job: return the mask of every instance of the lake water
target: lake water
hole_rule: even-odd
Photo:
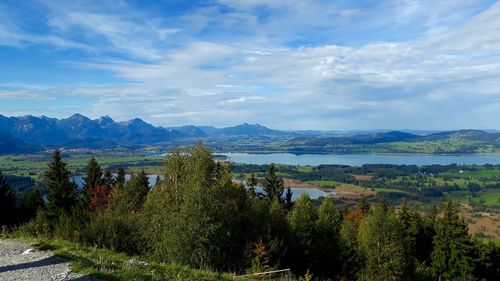
[[[319,189],[313,188],[305,188],[291,187],[292,195],[292,199],[293,201],[297,200],[300,195],[300,194],[304,193],[308,194],[311,199],[316,199],[320,197],[325,197],[331,194],[335,196],[336,192],[330,192],[332,193],[325,192]],[[255,189],[257,193],[263,193],[263,188],[259,186],[256,186]],[[286,190],[285,188],[284,194],[286,194]]]
[[[73,180],[80,188],[83,187],[84,183],[83,176],[81,175],[76,175],[78,176],[74,176],[70,177],[70,180]],[[153,187],[156,183],[156,179],[157,175],[147,175],[149,182],[150,187]],[[130,180],[130,175],[126,175],[125,178],[127,181]],[[116,173],[114,176],[116,177]]]
[[[278,164],[301,165],[310,165],[315,166],[323,164],[340,164],[354,166],[359,166],[365,164],[389,164],[408,165],[455,164],[500,164],[500,154],[475,154],[453,155],[425,155],[403,154],[299,154],[299,155],[287,153],[254,154],[250,153],[223,153],[221,154],[227,156],[229,161],[247,164],[269,164],[274,163]]]

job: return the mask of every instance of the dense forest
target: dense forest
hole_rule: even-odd
[[[269,165],[267,172],[259,182],[263,187],[264,193],[256,193],[257,178],[252,174],[242,183],[234,182],[229,164],[214,161],[210,150],[200,145],[175,151],[165,158],[163,178],[151,189],[145,172],[133,174],[129,180],[125,180],[125,170],[120,169],[116,177],[108,170],[104,171],[94,157],[88,161],[84,186],[80,189],[70,178],[70,172],[62,158],[62,151],[56,150],[44,176],[44,183],[48,190],[46,198],[38,191],[27,192],[20,198],[16,198],[4,176],[0,175],[0,225],[8,225],[17,232],[36,237],[54,237],[78,243],[146,257],[151,260],[186,265],[191,267],[238,274],[252,273],[288,268],[297,276],[307,276],[317,280],[500,280],[500,248],[492,243],[486,243],[468,234],[466,222],[460,217],[458,206],[450,200],[441,209],[436,205],[430,213],[422,213],[412,209],[406,203],[397,209],[384,199],[373,205],[363,197],[354,208],[338,205],[329,197],[316,202],[303,194],[294,202],[290,189],[284,188],[283,180],[278,176],[274,165]],[[319,167],[316,174],[323,169],[344,169],[348,167]],[[411,165],[404,169],[416,169]]]

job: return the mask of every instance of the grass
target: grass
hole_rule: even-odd
[[[88,247],[62,240],[39,238],[35,239],[31,238],[23,238],[21,239],[33,244],[41,250],[50,250],[57,256],[68,260],[72,271],[92,276],[97,277],[103,280],[169,280],[233,280],[233,276],[228,274],[223,274],[202,270],[198,270],[175,264],[170,264],[154,262],[138,257],[132,257],[109,250],[92,247]]]
[[[311,173],[313,169],[313,167],[308,165],[306,166],[299,166],[297,169],[298,172],[307,173]]]
[[[500,205],[500,190],[491,190],[493,191],[482,192],[478,192],[475,194],[479,197],[474,197],[471,199],[475,202],[479,202],[482,200],[484,200],[484,204],[487,205]]]
[[[396,189],[380,188],[374,188],[375,192],[390,192],[394,193],[409,194],[409,192],[407,191]]]
[[[468,171],[466,170],[461,173],[457,172],[448,172],[440,174],[440,175],[447,176],[451,176],[461,178],[471,178],[475,177],[480,178],[500,178],[500,169],[490,169],[492,170],[480,169],[482,170]]]

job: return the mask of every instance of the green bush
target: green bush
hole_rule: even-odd
[[[88,245],[111,249],[117,251],[129,254],[138,254],[144,252],[141,239],[137,216],[117,216],[110,213],[106,213],[92,219],[83,230],[80,237],[81,242]]]
[[[70,214],[62,213],[54,224],[53,233],[54,237],[72,241],[78,241],[83,223],[81,219],[81,218],[76,211]]]
[[[39,211],[34,219],[28,222],[23,224],[15,229],[14,235],[28,237],[49,237],[52,235],[51,226],[44,213]]]

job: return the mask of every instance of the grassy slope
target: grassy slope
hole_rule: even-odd
[[[73,271],[97,277],[106,280],[207,280],[233,280],[233,276],[226,274],[220,274],[208,271],[196,270],[185,266],[153,262],[144,262],[144,260],[136,257],[130,257],[124,254],[115,252],[109,250],[83,246],[63,240],[49,239],[45,239],[21,238],[21,239],[33,244],[41,250],[50,250],[57,256],[61,257],[70,261],[70,266]]]

